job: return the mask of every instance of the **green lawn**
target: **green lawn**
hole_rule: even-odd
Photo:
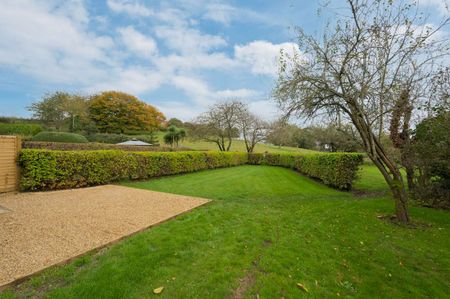
[[[258,143],[253,151],[260,153],[260,152],[283,153],[310,153],[317,152],[311,150],[293,147],[283,146],[277,146],[266,144]],[[195,140],[187,138],[180,143],[179,146],[189,148],[195,150],[219,150],[218,146],[214,143],[201,140]],[[243,140],[234,139],[232,142],[231,151],[236,151],[245,152],[247,151]],[[163,137],[166,132],[158,132],[156,135],[161,145],[164,145]]]
[[[47,296],[51,298],[214,298],[260,298],[295,298],[302,297],[329,298],[339,297],[354,298],[447,298],[450,285],[450,216],[448,212],[416,207],[410,208],[413,219],[432,225],[422,229],[408,229],[378,219],[376,215],[392,213],[394,203],[388,198],[355,197],[350,193],[336,191],[287,169],[265,166],[241,166],[125,184],[134,187],[211,198],[213,202],[161,225],[131,237],[96,254],[92,253],[76,260],[67,266],[53,268],[12,290],[7,290],[1,298],[18,297]],[[370,166],[366,166],[356,187],[382,191],[383,183]],[[152,289],[164,286],[162,294],[154,296]],[[305,292],[297,287],[296,283],[302,283],[310,292]]]

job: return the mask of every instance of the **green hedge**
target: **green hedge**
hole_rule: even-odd
[[[40,132],[31,139],[32,141],[53,142],[57,142],[78,143],[86,143],[89,141],[83,135],[75,134],[76,133],[60,132]]]
[[[114,144],[98,143],[76,143],[54,142],[28,141],[22,141],[22,148],[27,149],[36,149],[59,150],[67,151],[86,150],[118,150],[140,152],[149,151],[158,152],[187,151],[191,151],[191,149],[185,147],[181,147],[175,148],[164,146],[165,147],[157,146],[147,146],[125,145]]]
[[[325,184],[340,189],[347,190],[351,189],[353,182],[356,178],[359,167],[363,161],[363,155],[355,153],[329,153],[307,154],[271,154],[267,153],[263,154],[256,153],[249,155],[248,163],[256,165],[267,165],[280,166],[294,169],[310,177],[321,180]]]
[[[233,166],[246,164],[248,157],[246,153],[224,152],[163,152],[159,153],[147,152],[130,152],[110,150],[92,151],[60,151],[25,149],[20,153],[19,162],[22,168],[21,185],[22,190],[46,190],[72,188],[109,183],[115,181],[133,179],[144,179],[161,176],[192,172],[199,170]]]
[[[38,133],[42,131],[42,126],[38,124],[15,123],[0,123],[0,135],[10,135],[29,136],[33,136]]]
[[[185,152],[130,152],[114,150],[80,151],[69,151],[30,149],[23,149],[18,160],[22,168],[21,185],[22,190],[45,190],[71,188],[103,184],[121,180],[138,179],[146,179],[154,177],[192,172],[200,170],[249,164],[281,166],[294,169],[310,177],[318,179],[330,186],[341,189],[350,189],[355,178],[359,167],[363,160],[363,155],[347,153],[311,154],[252,154],[232,152],[216,152],[212,151],[204,152],[197,151]]]

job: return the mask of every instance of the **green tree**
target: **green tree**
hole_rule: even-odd
[[[363,144],[364,150],[383,176],[393,195],[397,220],[404,223],[409,222],[408,203],[408,194],[400,168],[386,151],[380,140],[381,133],[385,128],[384,122],[391,117],[402,94],[407,93],[405,106],[417,107],[418,98],[409,92],[420,88],[435,71],[441,59],[449,54],[448,40],[438,36],[439,30],[450,23],[448,18],[435,22],[436,26],[417,26],[427,23],[426,14],[420,13],[419,1],[365,0],[347,0],[346,8],[342,9],[322,34],[311,35],[300,29],[298,33],[298,45],[302,55],[282,56],[279,79],[274,95],[286,115],[302,115],[309,117],[327,114],[331,116],[343,117],[346,121],[351,122],[359,134]]]
[[[164,142],[172,147],[174,146],[178,147],[179,146],[179,142],[183,140],[186,136],[186,131],[182,128],[178,128],[175,126],[170,126],[167,131],[167,132],[164,136]]]
[[[174,127],[180,128],[184,127],[184,123],[179,119],[175,118],[172,118],[167,122],[169,127],[172,126],[176,126]]]
[[[100,132],[111,133],[123,133],[127,131],[139,130],[152,132],[159,129],[165,118],[163,114],[154,107],[143,102],[134,96],[122,92],[114,91],[106,91],[92,97],[90,101],[89,110],[90,117],[94,122]]]
[[[33,117],[43,122],[46,126],[56,128],[54,129],[60,130],[64,124],[66,119],[68,115],[66,108],[67,103],[71,97],[70,93],[58,91],[57,92],[45,94],[43,98],[39,101],[31,104],[31,105],[28,109],[33,113]]]

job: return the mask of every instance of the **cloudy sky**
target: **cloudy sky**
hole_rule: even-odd
[[[318,1],[302,0],[254,0],[250,1],[192,0],[46,0],[0,0],[0,115],[17,116],[30,116],[26,108],[32,102],[40,99],[44,93],[59,90],[89,94],[104,90],[118,90],[134,94],[144,101],[157,107],[168,116],[188,120],[192,118],[216,101],[231,98],[238,98],[248,101],[255,112],[266,118],[275,118],[277,109],[269,99],[277,71],[277,57],[281,48],[291,52],[296,50],[294,26],[300,26],[312,33],[321,28],[324,22],[317,18]],[[443,4],[441,0],[422,0],[423,5],[427,6],[431,13],[439,14]]]

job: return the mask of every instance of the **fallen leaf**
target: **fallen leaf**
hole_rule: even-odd
[[[153,291],[154,294],[158,294],[162,293],[162,292],[164,289],[164,287],[157,287],[159,288],[155,288]]]
[[[297,283],[297,287],[306,292],[310,292],[309,291],[303,284],[299,283]]]

